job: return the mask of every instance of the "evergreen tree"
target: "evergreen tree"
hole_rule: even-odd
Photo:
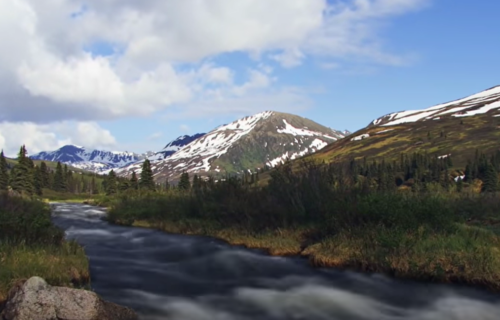
[[[43,183],[42,182],[42,172],[40,167],[39,166],[35,166],[34,169],[34,176],[33,174],[34,181],[33,183],[34,187],[34,191],[36,195],[41,196],[42,194]]]
[[[53,185],[53,190],[57,191],[58,192],[62,192],[66,191],[66,186],[64,178],[64,175],[61,162],[57,162],[54,178]]]
[[[463,180],[460,178],[459,177],[456,184],[457,190],[457,192],[461,192],[463,189]]]
[[[119,183],[119,190],[122,192],[127,190],[131,188],[131,182],[127,179],[121,179]]]
[[[142,189],[151,190],[155,190],[155,185],[153,177],[152,168],[151,170],[150,160],[146,159],[143,164],[143,165],[140,177],[139,186]]]
[[[33,163],[27,156],[27,152],[24,144],[20,149],[18,156],[17,163],[14,167],[15,168],[11,173],[11,185],[12,189],[19,192],[23,192],[29,194],[33,194],[33,171],[32,167]]]
[[[3,149],[0,153],[0,191],[4,191],[8,189],[9,179],[7,162],[4,156]]]
[[[111,170],[105,180],[106,181],[105,185],[105,189],[106,195],[112,195],[116,193],[117,191],[117,179],[114,170]]]
[[[180,180],[178,184],[179,189],[184,190],[189,190],[191,186],[189,178],[189,174],[187,172],[183,172],[181,175]]]
[[[45,162],[43,160],[40,164],[41,177],[42,187],[45,188],[49,188],[50,186],[50,177],[48,168]]]
[[[98,194],[99,192],[98,187],[97,189],[97,184],[95,180],[95,176],[92,176],[91,183],[90,187],[92,195],[93,194]]]
[[[200,177],[196,174],[193,176],[192,187],[195,191],[199,191],[201,188],[202,181]]]
[[[137,175],[136,174],[134,170],[132,173],[132,175],[130,181],[130,185],[132,189],[137,190],[139,186],[138,183]]]
[[[482,187],[482,191],[485,192],[493,192],[498,190],[498,174],[493,165],[492,164],[488,164],[486,168],[486,170]]]

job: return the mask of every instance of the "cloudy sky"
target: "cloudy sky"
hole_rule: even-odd
[[[13,156],[24,142],[30,153],[54,149],[69,143],[91,147],[140,152],[159,149],[178,135],[205,132],[243,116],[267,110],[295,113],[336,129],[358,130],[373,119],[393,111],[425,107],[465,96],[500,84],[500,19],[500,1],[480,0],[204,0],[0,0],[0,147]]]

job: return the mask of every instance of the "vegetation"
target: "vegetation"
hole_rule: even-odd
[[[188,188],[180,185],[161,192],[127,190],[115,196],[108,217],[111,222],[129,225],[154,227],[170,232],[202,234],[222,238],[232,243],[267,249],[274,254],[301,254],[309,256],[312,263],[319,266],[331,266],[386,273],[402,277],[449,282],[460,282],[485,286],[496,290],[500,289],[500,258],[497,253],[500,248],[500,214],[497,210],[500,200],[496,193],[498,183],[492,172],[498,171],[500,152],[489,158],[477,152],[466,170],[453,169],[454,162],[451,157],[437,157],[419,153],[401,156],[390,162],[362,159],[333,164],[302,161],[300,167],[288,163],[270,171],[267,185],[259,186],[255,175],[227,178],[217,182],[211,178],[205,180],[195,177]],[[462,176],[467,169],[470,175]]]
[[[8,195],[4,190],[0,195],[0,309],[7,296],[8,291],[15,283],[36,275],[42,277],[47,280],[49,284],[65,286],[87,286],[90,281],[87,258],[82,248],[74,242],[64,240],[64,232],[53,225],[50,218],[50,207],[42,202],[23,197]]]

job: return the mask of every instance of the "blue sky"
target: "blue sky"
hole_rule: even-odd
[[[33,130],[52,142],[48,144],[33,139],[28,142],[33,150],[58,146],[66,142],[140,152],[159,149],[179,135],[210,131],[214,127],[263,110],[289,111],[336,129],[359,130],[375,118],[394,111],[422,108],[463,97],[499,84],[500,64],[498,60],[500,25],[498,17],[500,2],[489,0],[463,1],[439,0],[362,0],[328,1],[328,6],[322,1],[276,1],[275,6],[251,5],[242,10],[248,24],[243,26],[231,18],[238,5],[220,0],[209,11],[220,15],[211,20],[207,18],[206,8],[184,7],[177,1],[145,1],[143,6],[125,5],[87,1],[68,0],[67,8],[54,11],[59,19],[49,16],[31,0],[21,0],[32,6],[41,22],[39,30],[50,63],[27,57],[16,74],[29,96],[14,96],[0,91],[0,95],[11,99],[18,110],[40,104],[37,110],[47,109],[37,118],[7,109],[3,129],[0,124],[0,144],[9,149],[5,129],[33,124]],[[120,16],[123,22],[135,11],[141,18],[160,13],[160,5],[177,10],[168,22],[154,27],[166,29],[153,35],[147,19],[112,27]],[[279,25],[274,25],[266,19],[267,11],[285,12]],[[270,23],[265,35],[252,35],[252,29],[243,29],[255,22],[257,26]],[[131,85],[139,79],[151,79],[138,88]],[[97,129],[92,137],[85,134],[90,126]],[[72,39],[60,35],[68,29]],[[52,5],[61,4],[61,0],[48,0]],[[79,125],[79,135],[69,129]],[[231,34],[232,28],[247,31]],[[295,38],[303,29],[309,32]],[[57,113],[57,119],[46,118]],[[59,82],[63,89],[54,89]],[[91,57],[83,57],[86,51]]]
[[[385,21],[380,37],[392,53],[415,55],[414,61],[404,66],[383,66],[360,62],[332,62],[340,65],[332,69],[325,69],[320,63],[326,63],[314,58],[308,59],[303,65],[290,69],[280,67],[278,63],[269,62],[275,69],[279,84],[308,88],[314,92],[307,95],[311,100],[311,105],[297,114],[336,129],[359,130],[375,118],[394,111],[424,108],[436,104],[456,99],[500,84],[499,40],[500,24],[497,15],[500,10],[500,2],[488,0],[462,1],[440,0],[418,11]],[[137,123],[152,135],[156,132],[164,132],[161,144],[186,132],[190,134],[212,130],[216,124],[229,122],[242,115],[237,114],[199,119],[182,119],[182,123],[188,125],[190,130],[180,131],[176,121],[161,120],[135,119],[128,124]],[[239,75],[256,62],[243,53],[231,53],[214,58],[216,62],[239,71]],[[114,133],[119,134],[139,142],[131,133],[127,134],[128,127],[119,122],[102,124]],[[256,113],[262,108],[256,106]],[[274,110],[270,104],[267,109]]]

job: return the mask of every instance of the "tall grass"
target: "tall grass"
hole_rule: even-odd
[[[76,242],[64,240],[64,232],[52,224],[50,214],[50,209],[48,205],[40,201],[19,197],[12,197],[4,193],[0,193],[0,310],[4,300],[6,299],[9,288],[19,281],[35,276],[45,278],[50,285],[75,286],[87,286],[90,282],[88,260],[83,249]]]
[[[152,226],[169,232],[192,233],[215,236],[233,243],[269,249],[276,254],[299,253],[310,256],[312,263],[318,265],[345,267],[369,271],[385,272],[393,275],[442,281],[456,281],[483,285],[496,289],[500,289],[500,260],[496,258],[500,245],[498,235],[484,227],[486,221],[500,219],[500,197],[479,195],[471,193],[453,193],[434,186],[431,192],[402,192],[396,189],[379,191],[366,185],[366,181],[353,181],[351,177],[341,174],[342,168],[333,170],[327,166],[307,164],[300,172],[293,172],[285,166],[273,172],[269,185],[259,188],[251,187],[234,178],[229,178],[224,182],[204,184],[190,191],[172,190],[165,193],[131,192],[118,196],[109,211],[108,219],[112,222],[130,225]]]

